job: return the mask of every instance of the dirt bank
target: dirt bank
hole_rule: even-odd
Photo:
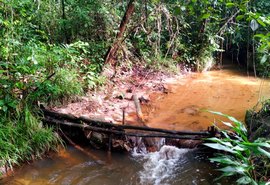
[[[145,124],[149,126],[169,129],[174,130],[204,130],[214,122],[214,120],[225,119],[203,111],[207,109],[221,112],[233,116],[243,122],[246,110],[252,108],[261,99],[265,99],[270,97],[270,84],[269,80],[264,80],[257,78],[246,76],[245,71],[238,70],[233,66],[227,65],[221,70],[215,70],[202,73],[188,73],[174,76],[159,72],[149,71],[139,68],[135,68],[131,71],[127,72],[123,72],[105,86],[94,92],[90,92],[78,102],[72,103],[62,107],[53,107],[54,110],[64,113],[69,113],[77,116],[81,115],[91,117],[98,117],[116,123],[121,123],[123,116],[123,109],[125,109],[126,116],[125,117],[126,123],[133,124],[138,124],[139,122],[136,115],[136,111],[132,95],[137,94],[140,100],[142,107],[143,117]]]
[[[193,73],[179,80],[175,83],[167,85],[171,92],[168,96],[163,96],[159,101],[155,101],[151,104],[154,109],[149,113],[147,124],[152,127],[157,127],[175,130],[201,130],[206,128],[214,122],[220,119],[225,120],[225,119],[203,111],[207,109],[224,113],[234,117],[241,121],[244,121],[245,114],[247,110],[255,106],[257,102],[270,97],[270,81],[268,80],[257,78],[247,76],[245,71],[235,69],[236,66],[227,65],[221,70],[215,70],[202,73]]]
[[[133,69],[126,71],[125,69],[121,69],[121,73],[118,74],[114,79],[110,81],[105,85],[101,87],[94,91],[90,91],[83,97],[79,97],[79,101],[74,102],[63,106],[55,107],[50,108],[61,113],[71,114],[77,116],[84,116],[92,118],[100,118],[106,121],[110,121],[114,123],[122,123],[123,117],[123,111],[125,111],[125,123],[132,124],[144,124],[138,119],[137,115],[133,97],[134,93],[137,96],[143,111],[143,115],[142,119],[145,120],[144,117],[146,117],[149,111],[154,100],[158,99],[163,96],[167,95],[169,92],[167,85],[169,82],[174,81],[178,78],[183,75],[179,73],[178,75],[175,74],[173,75],[169,73],[159,72],[152,70],[139,67],[134,67]]]

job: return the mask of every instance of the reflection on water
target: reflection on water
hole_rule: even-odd
[[[214,170],[216,167],[210,163],[205,158],[204,154],[200,154],[195,150],[180,149],[169,146],[163,146],[159,152],[157,152],[146,154],[136,154],[128,155],[125,153],[113,153],[110,159],[106,152],[92,150],[92,152],[99,156],[101,160],[106,162],[101,165],[97,163],[84,154],[69,146],[66,151],[62,151],[60,155],[34,162],[30,165],[26,165],[17,171],[14,177],[6,179],[4,184],[11,185],[82,185],[152,185],[166,184],[175,185],[189,185],[193,184],[204,185],[213,185],[213,179],[220,175]],[[228,184],[227,180],[220,183],[223,184]]]

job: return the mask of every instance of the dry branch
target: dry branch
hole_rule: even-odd
[[[72,141],[60,128],[59,130],[60,132],[69,143],[75,148],[85,154],[91,158],[95,160],[95,162],[99,164],[103,164],[103,162],[101,162],[100,158],[93,154],[87,151]]]
[[[223,23],[223,25],[216,34],[217,35],[218,35],[226,28],[227,24],[231,22],[238,14],[240,11],[240,9],[236,11],[225,23],[224,25]]]

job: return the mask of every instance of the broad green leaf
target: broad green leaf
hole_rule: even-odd
[[[236,152],[229,147],[223,145],[218,143],[205,143],[203,144],[211,148],[218,150],[220,150],[228,152],[235,154]]]
[[[225,155],[223,156],[218,157],[210,158],[211,161],[220,163],[229,165],[233,165],[237,166],[241,164],[235,160],[232,160],[230,156]]]
[[[16,104],[17,106],[16,101],[12,101],[8,103],[8,106],[14,108],[16,108]]]
[[[223,124],[229,127],[233,127],[233,125],[232,124],[228,122],[224,122],[222,121]]]
[[[236,146],[231,149],[235,150],[240,151],[245,151],[245,149],[244,148],[237,145],[238,146]]]
[[[261,147],[265,147],[270,148],[270,144],[266,142],[262,143],[263,142],[257,143],[259,142],[244,142],[240,144],[247,146]]]
[[[257,34],[255,35],[254,36],[254,37],[263,38],[267,37],[263,34]]]
[[[239,127],[239,129],[236,128],[238,127],[233,127],[235,128],[239,131],[244,132],[242,133],[238,133],[241,134],[241,137],[245,137],[245,135],[247,132],[247,131],[244,125],[242,124],[244,123],[242,123],[233,117],[219,112],[213,111],[208,111],[208,112],[222,116],[227,118]]]
[[[223,178],[223,177],[227,177],[235,175],[235,173],[229,172],[223,172],[221,176],[217,178],[216,177],[214,181],[217,181]]]
[[[265,150],[260,147],[258,147],[258,151],[262,152],[261,153],[269,158],[270,158],[270,153],[269,152]]]
[[[246,169],[241,166],[229,166],[225,167],[217,170],[224,172],[231,173],[240,174],[244,174],[245,171],[246,173]]]
[[[238,184],[249,184],[253,181],[252,180],[251,178],[247,176],[244,176],[240,178],[236,181]]]
[[[235,4],[231,2],[227,3],[226,2],[226,6],[230,8],[235,6]]]
[[[258,19],[257,20],[257,21],[261,26],[266,27],[266,25],[262,20]]]
[[[265,54],[261,59],[260,63],[263,64],[267,61],[268,57],[269,56]]]
[[[242,20],[245,16],[243,15],[238,15],[236,18],[237,22],[238,21]]]
[[[219,143],[229,147],[233,147],[233,145],[229,142],[227,142],[218,138],[214,137],[215,138],[208,138],[207,140],[217,143]]]
[[[5,104],[4,101],[5,100],[0,100],[0,106],[3,106]]]
[[[202,19],[206,19],[210,17],[212,15],[209,13],[205,13],[207,14],[203,14],[201,18]]]

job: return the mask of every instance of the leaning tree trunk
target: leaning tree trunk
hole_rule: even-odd
[[[65,0],[61,0],[62,15],[63,25],[63,29],[62,27],[64,34],[63,42],[65,43],[69,43],[70,42],[69,39],[67,31],[66,22],[67,19],[65,11]]]
[[[121,39],[123,36],[126,29],[128,23],[134,11],[135,7],[134,2],[136,1],[134,0],[130,0],[127,6],[126,12],[125,13],[122,19],[121,23],[119,27],[119,31],[116,37],[116,39],[115,41],[109,49],[105,57],[105,64],[109,64],[113,66],[114,66],[116,62],[115,61],[115,55],[117,52],[119,48],[120,42],[121,44]]]

